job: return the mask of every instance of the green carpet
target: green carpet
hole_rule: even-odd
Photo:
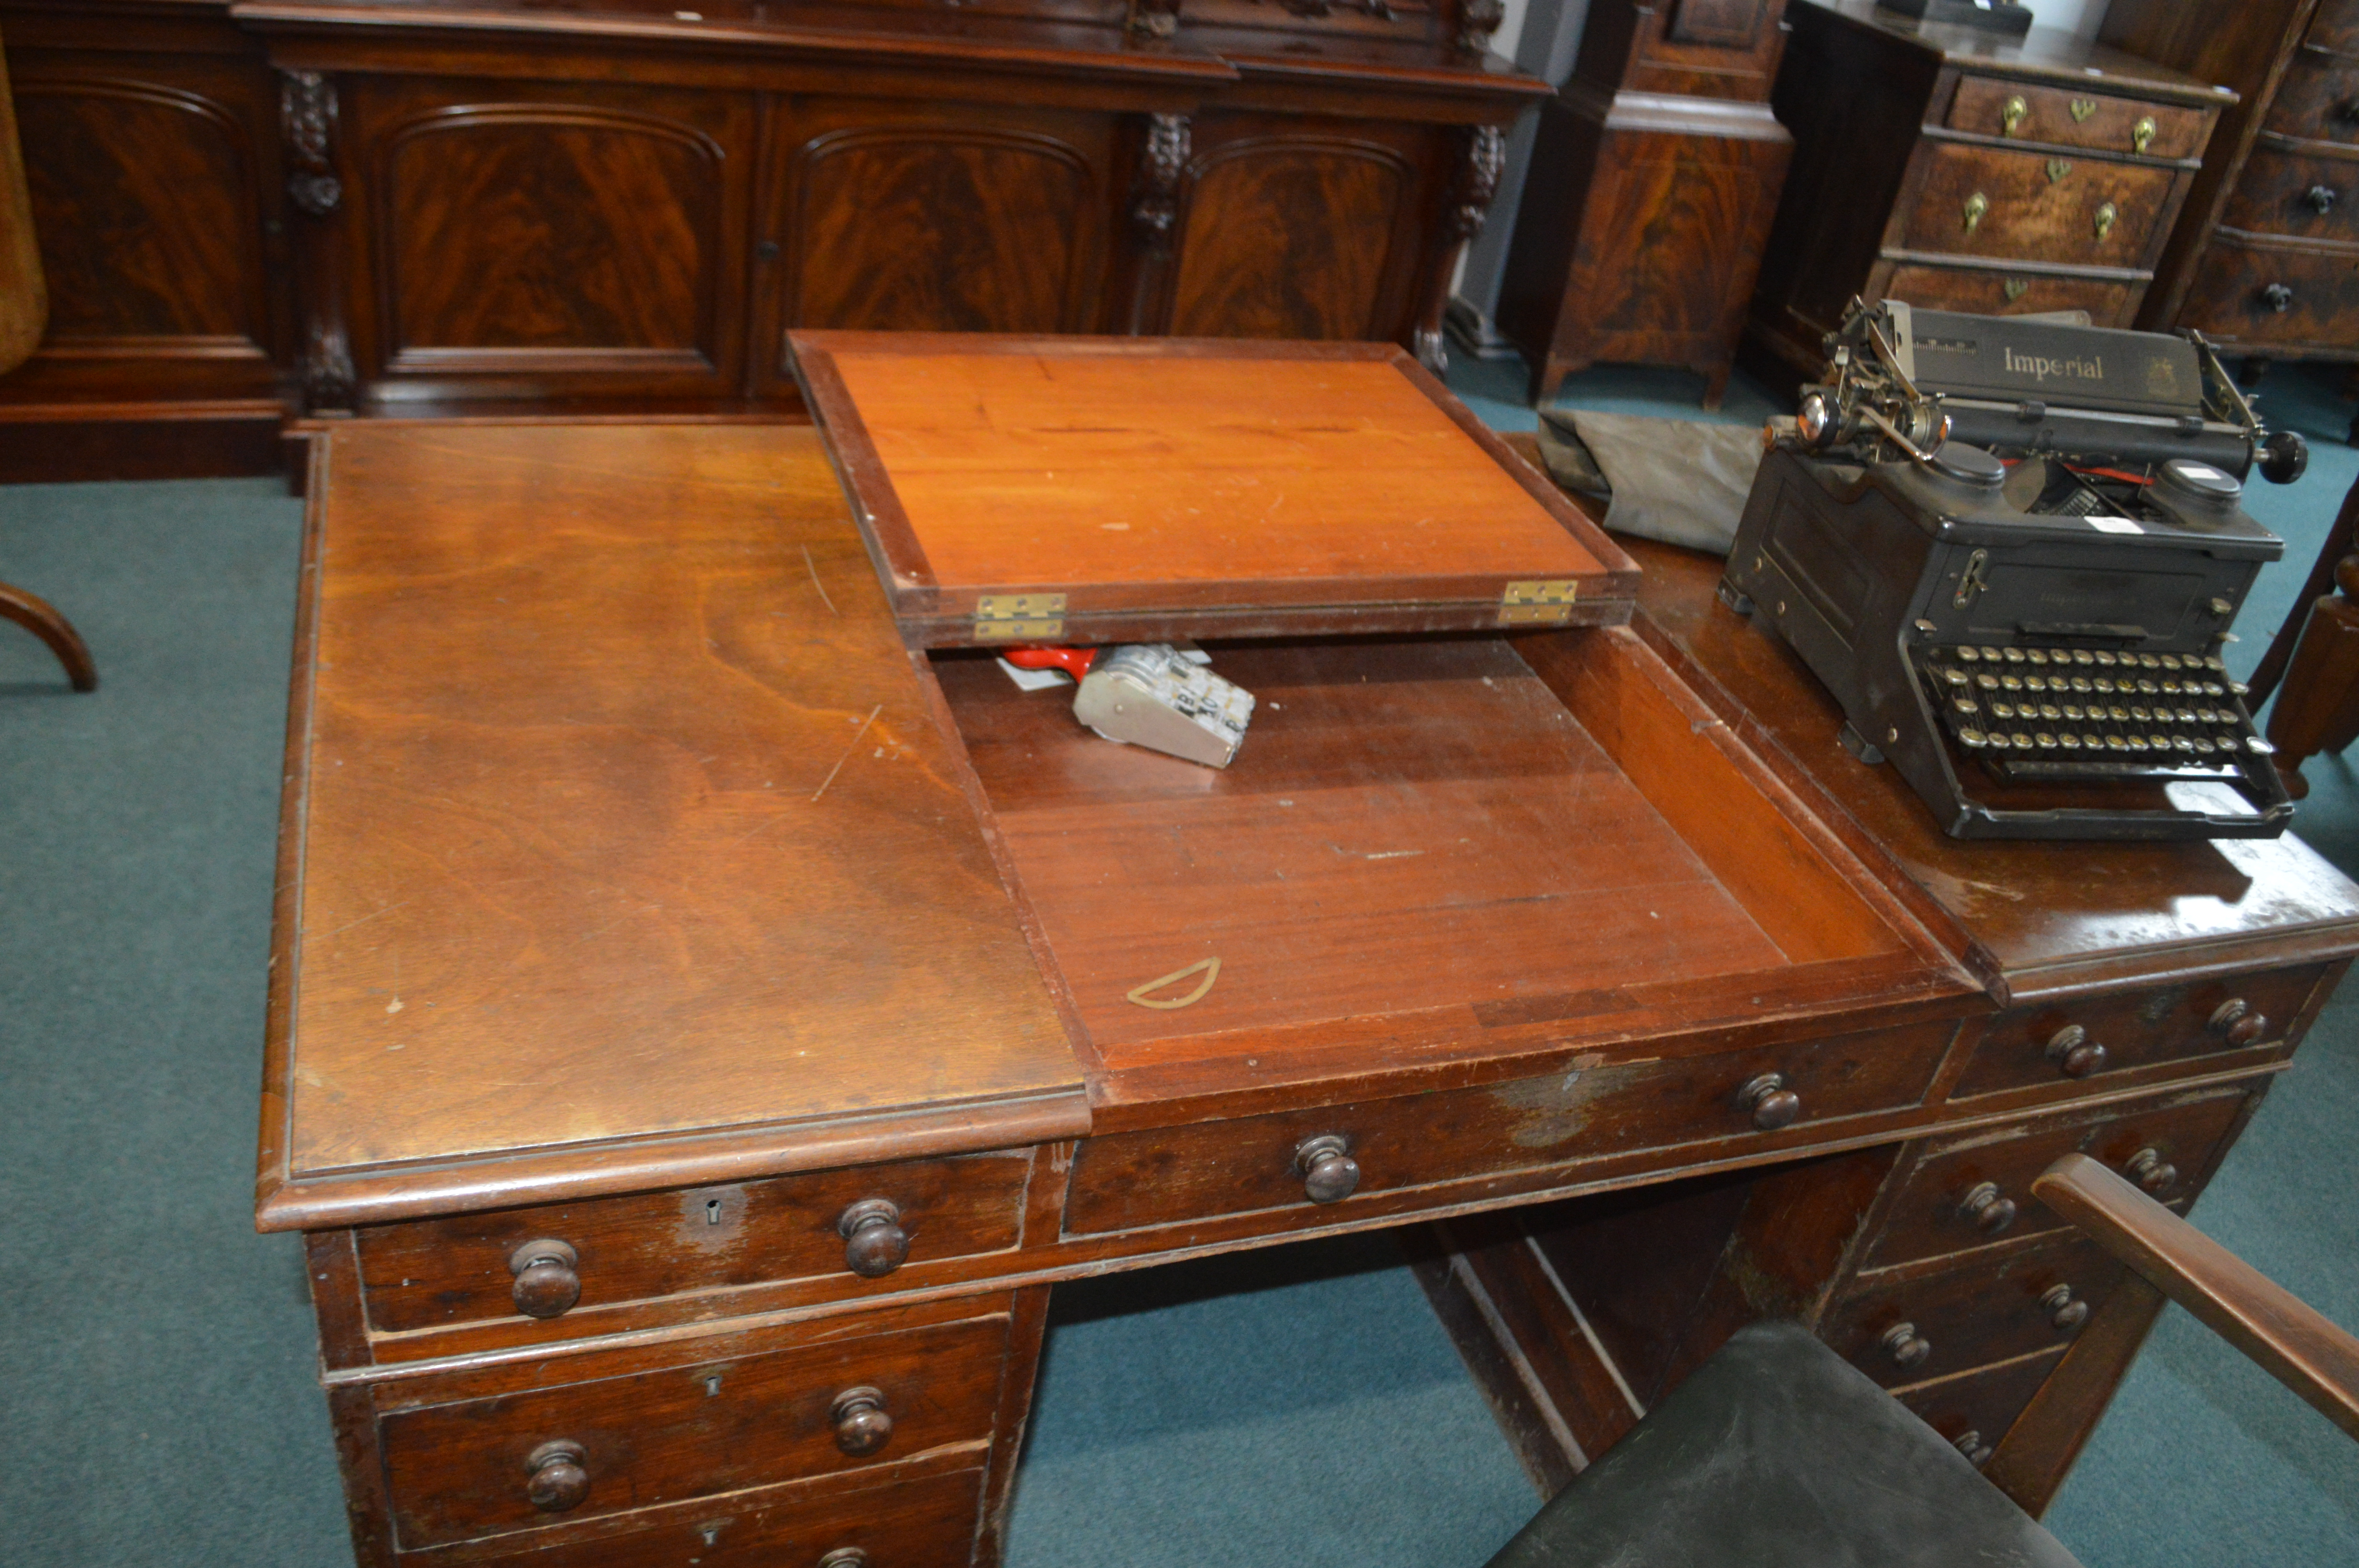
[[[76,697],[33,640],[0,625],[0,1562],[13,1568],[334,1565],[351,1561],[295,1245],[251,1234],[250,1194],[279,761],[299,511],[273,481],[0,488],[0,577],[49,597],[77,621],[102,666],[102,691]],[[1136,1568],[1234,1563],[1473,1568],[1536,1504],[1419,1292],[1380,1238],[1257,1254],[1061,1287],[1010,1543],[1015,1568]],[[2359,1563],[2359,1448],[2174,1312],[2158,1330],[2050,1521],[2091,1568]],[[2197,1212],[2199,1221],[2347,1324],[2359,1321],[2359,997],[2331,1011]],[[2326,383],[2280,373],[2269,394],[2322,439],[2317,473],[2297,488],[2259,493],[2256,512],[2288,535],[2294,562],[2267,578],[2239,656],[2256,656],[2359,464],[2359,453],[2331,444],[2347,413]],[[2359,867],[2359,789],[2343,763],[2323,760],[2300,828],[2347,868]],[[1639,411],[1685,412],[1642,373],[1575,384]],[[1513,423],[1511,383],[1495,416]]]

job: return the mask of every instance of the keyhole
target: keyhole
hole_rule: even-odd
[[[723,1379],[722,1374],[712,1373],[705,1376],[702,1380],[708,1397],[717,1397],[722,1388]]]
[[[717,1226],[721,1224],[723,1206],[722,1199],[709,1199],[706,1205],[706,1218],[708,1226]]]

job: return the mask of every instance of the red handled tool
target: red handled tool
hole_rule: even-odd
[[[1100,651],[1095,647],[1038,646],[1009,649],[1001,655],[1010,664],[1024,669],[1062,669],[1078,681],[1088,674]]]

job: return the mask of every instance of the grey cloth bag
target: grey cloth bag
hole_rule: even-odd
[[[1607,529],[1723,555],[1728,554],[1762,454],[1761,433],[1757,427],[1582,410],[1543,410],[1538,434],[1539,449],[1551,476],[1570,491],[1610,502],[1603,523]]]

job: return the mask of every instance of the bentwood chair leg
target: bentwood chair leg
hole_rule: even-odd
[[[64,616],[41,598],[7,584],[0,582],[0,616],[27,628],[51,649],[64,667],[73,689],[83,693],[96,689],[99,678],[93,661],[82,639]]]

